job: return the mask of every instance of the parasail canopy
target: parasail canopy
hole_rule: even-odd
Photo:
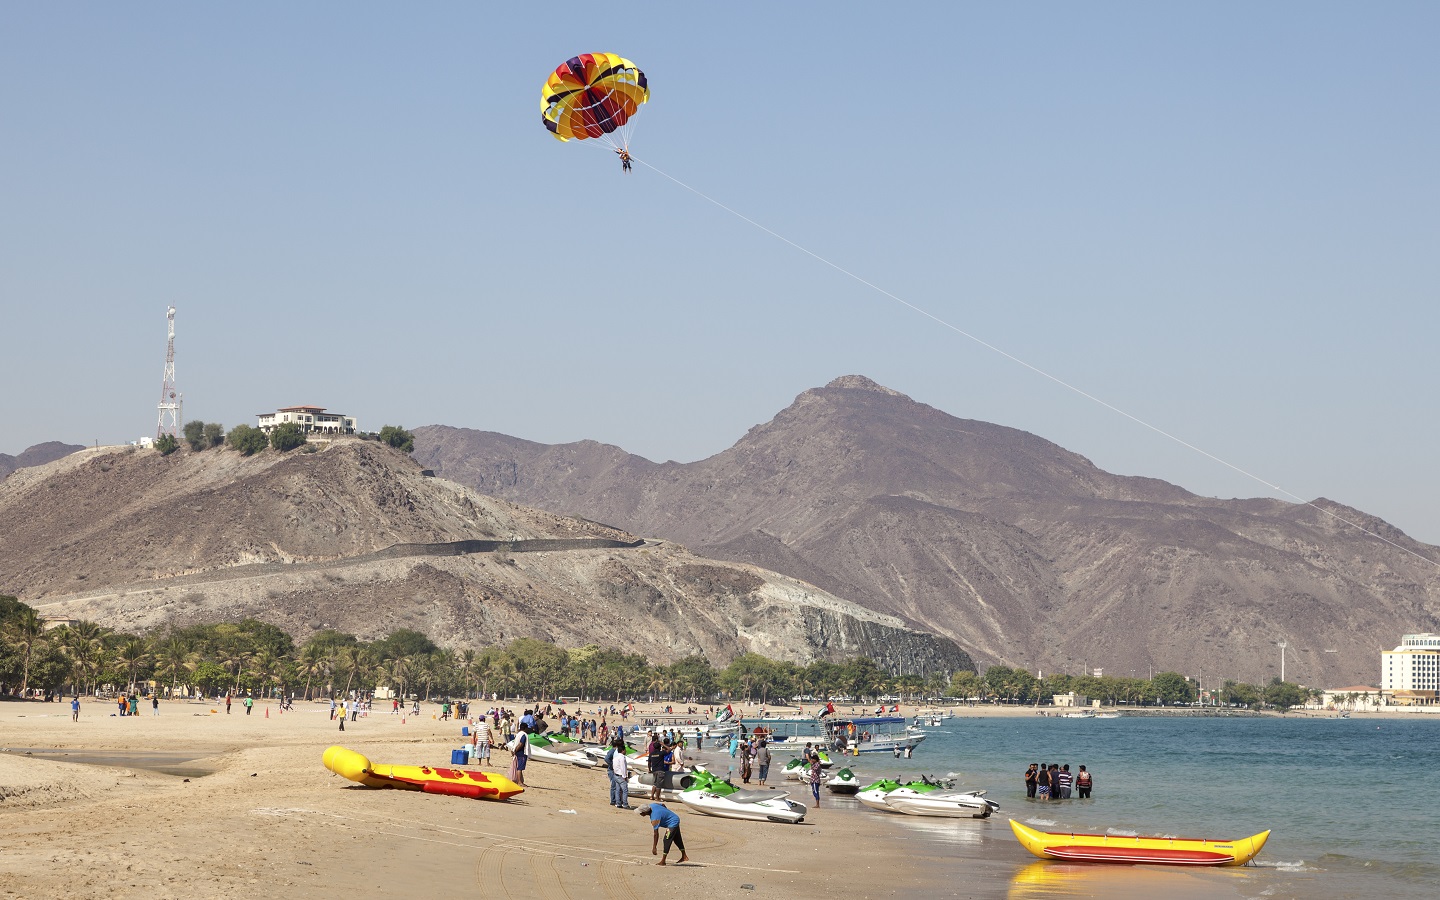
[[[627,149],[629,142],[628,123],[649,97],[647,81],[643,72],[631,61],[615,54],[587,53],[573,57],[557,67],[542,87],[542,118],[546,128],[560,141],[600,139],[617,149]]]

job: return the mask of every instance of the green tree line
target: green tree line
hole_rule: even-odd
[[[188,685],[212,694],[228,691],[311,698],[386,687],[425,699],[498,695],[553,698],[570,695],[590,700],[728,699],[767,703],[794,696],[845,697],[860,702],[891,694],[939,694],[950,681],[950,673],[937,673],[928,680],[912,676],[892,677],[868,657],[800,666],[747,652],[718,670],[702,655],[693,655],[669,664],[653,664],[641,655],[594,645],[570,649],[527,637],[502,646],[456,650],[441,648],[420,632],[402,628],[373,643],[336,630],[321,630],[299,646],[279,627],[256,620],[167,628],[136,636],[83,621],[46,631],[36,611],[13,598],[0,598],[0,688],[9,693],[38,687],[54,692],[93,694],[108,685],[117,690],[142,690],[151,683],[174,694]]]
[[[837,663],[818,661],[803,666],[747,652],[718,670],[704,656],[693,655],[669,664],[653,664],[641,655],[594,645],[570,649],[527,637],[502,646],[455,650],[439,647],[427,635],[405,628],[371,643],[337,630],[321,630],[298,647],[284,629],[254,619],[156,630],[139,636],[80,621],[48,631],[34,609],[12,597],[0,596],[0,692],[9,694],[35,688],[92,695],[106,685],[125,690],[153,683],[174,693],[183,687],[199,688],[209,694],[248,691],[260,696],[294,695],[305,699],[387,687],[406,697],[573,696],[590,700],[727,699],[766,703],[798,696],[816,701],[832,697],[865,704],[883,697],[911,701],[945,697],[968,701],[1020,704],[1048,703],[1053,695],[1074,692],[1108,704],[1167,705],[1198,703],[1198,684],[1176,672],[1161,672],[1147,679],[1050,674],[1040,680],[1025,670],[996,665],[983,672],[934,673],[929,677],[889,674],[866,656]],[[1290,708],[1318,698],[1318,692],[1277,679],[1262,687],[1228,680],[1207,702],[1228,706]]]
[[[1054,695],[1073,692],[1111,706],[1122,704],[1156,706],[1200,703],[1200,684],[1177,672],[1161,672],[1148,679],[1082,675],[1050,674],[1041,679],[1024,670],[997,665],[988,668],[983,674],[960,672],[954,676],[947,690],[949,696],[965,700],[1017,704],[1049,703]],[[1207,693],[1205,704],[1249,708],[1271,707],[1283,710],[1318,699],[1321,692],[1275,679],[1269,685],[1259,686],[1228,680],[1216,691]]]

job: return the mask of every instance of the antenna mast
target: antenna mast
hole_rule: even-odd
[[[156,439],[167,434],[178,438],[179,430],[179,420],[181,416],[182,395],[176,391],[174,365],[175,307],[170,306],[167,311],[168,333],[167,353],[162,388],[162,395],[158,407],[158,421]]]

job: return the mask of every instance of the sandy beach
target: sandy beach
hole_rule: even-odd
[[[381,763],[448,765],[450,749],[460,745],[460,723],[438,721],[429,707],[418,718],[379,712],[338,732],[325,704],[298,704],[292,713],[257,704],[252,715],[194,702],[163,702],[158,716],[114,717],[110,703],[86,701],[78,723],[71,722],[68,704],[0,703],[0,794],[0,896],[195,898],[365,896],[644,897],[664,895],[719,897],[886,897],[919,891],[925,896],[1033,898],[1066,896],[1187,897],[1242,896],[1238,870],[1189,872],[1149,869],[1059,866],[1034,860],[1013,840],[1003,813],[984,821],[889,816],[823,802],[798,826],[715,819],[679,809],[692,864],[659,868],[650,854],[649,820],[610,808],[604,773],[534,763],[525,794],[506,804],[405,792],[369,790],[332,775],[320,765],[323,748],[339,742]],[[106,757],[122,765],[64,762],[26,752],[68,752],[72,761]],[[492,770],[504,772],[509,754],[497,752]],[[1029,709],[973,713],[1034,715]]]

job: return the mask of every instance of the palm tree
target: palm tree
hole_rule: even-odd
[[[341,692],[343,696],[348,696],[356,673],[356,660],[357,648],[347,646],[338,648],[333,655],[333,671],[336,676],[342,673],[346,674],[347,678],[345,687]]]
[[[170,674],[172,680],[170,695],[174,697],[180,671],[186,667],[189,653],[189,647],[185,640],[177,635],[171,634],[162,638],[157,637],[151,651],[157,662],[156,675]]]
[[[27,691],[30,664],[34,650],[45,642],[45,632],[44,621],[34,609],[27,606],[22,608],[9,627],[7,637],[22,649],[23,655],[21,691],[22,698]]]
[[[132,636],[125,639],[116,655],[117,660],[126,667],[128,676],[128,688],[133,691],[136,681],[136,670],[149,656],[145,642],[140,637]]]
[[[270,649],[263,649],[250,656],[248,663],[249,672],[255,680],[259,689],[257,693],[261,696],[267,696],[269,684],[278,680],[277,673],[280,663],[279,659]]]

